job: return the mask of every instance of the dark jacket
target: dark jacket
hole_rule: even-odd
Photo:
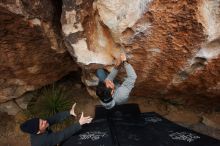
[[[73,135],[75,133],[81,129],[81,125],[78,123],[71,125],[70,127],[66,128],[62,131],[56,132],[54,133],[48,128],[46,132],[41,134],[31,134],[31,145],[34,146],[53,146],[59,144],[63,141],[67,139]],[[58,123],[62,121],[68,117],[70,117],[70,115],[69,111],[65,111],[67,112],[61,112],[55,115],[54,116],[47,119],[46,120],[48,121],[49,125],[50,126],[54,124]]]

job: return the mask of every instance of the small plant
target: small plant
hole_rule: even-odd
[[[39,94],[39,98],[34,102],[31,103],[29,107],[29,110],[32,115],[37,116],[43,118],[47,118],[54,115],[59,112],[69,110],[74,102],[74,101],[69,98],[70,94],[69,93],[71,92],[66,91],[63,89],[55,85],[51,85],[53,86],[47,86],[40,90]]]

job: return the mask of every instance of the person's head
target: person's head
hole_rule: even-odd
[[[39,128],[38,135],[40,133],[44,133],[49,126],[49,124],[47,120],[39,119]]]
[[[47,120],[45,120],[38,118],[34,118],[29,120],[28,120],[22,124],[20,125],[20,129],[24,132],[31,134],[39,134],[44,133],[49,126],[49,122],[48,124]]]
[[[112,99],[112,89],[111,88],[107,88],[105,83],[103,82],[99,82],[99,83],[96,89],[96,94],[100,99],[102,102],[107,103],[111,101]]]

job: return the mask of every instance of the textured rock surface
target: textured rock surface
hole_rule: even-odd
[[[0,112],[4,112],[8,114],[9,115],[16,115],[20,110],[21,112],[21,108],[13,101],[10,101],[0,104]]]
[[[203,116],[203,121],[202,122],[208,126],[215,128],[220,130],[220,113],[214,113],[212,114],[207,114]]]
[[[4,0],[0,2],[0,103],[16,98],[20,96],[27,91],[34,90],[48,84],[52,83],[73,70],[77,69],[69,54],[65,50],[60,33],[61,27],[59,22],[61,11],[59,8],[59,1],[47,0],[48,1],[40,0]]]
[[[20,108],[25,110],[26,109],[27,109],[28,104],[32,99],[33,97],[37,96],[37,90],[34,94],[33,92],[26,93],[21,96],[15,100],[16,103]]]
[[[196,124],[200,122],[201,120],[201,119],[198,115],[198,114],[192,111],[188,111],[185,109],[186,110],[182,109],[179,109],[174,106],[170,106],[169,109],[169,114],[165,116],[166,118],[171,120],[177,123],[191,124]]]
[[[130,62],[134,67],[137,73],[138,77],[136,85],[133,94],[137,96],[160,97],[168,99],[183,98],[185,104],[192,104],[196,102],[199,104],[205,104],[211,107],[218,107],[220,100],[220,68],[219,64],[220,58],[219,56],[220,52],[220,26],[220,0],[183,0],[179,1],[173,0],[140,0],[136,1],[128,0],[98,0],[94,2],[85,0],[79,2],[63,0],[62,24],[62,28],[68,49],[82,67],[84,72],[83,80],[94,82],[94,74],[87,75],[94,72],[101,65],[93,65],[98,64],[107,66],[112,65],[114,57],[117,57],[120,52],[125,50],[129,54]]]
[[[63,7],[61,23],[62,23],[62,28],[64,35],[66,44],[70,53],[77,59],[77,62],[82,63],[86,65],[94,63],[101,64],[112,64],[112,54],[117,52],[117,50],[111,48],[115,48],[113,40],[111,38],[111,34],[102,25],[99,21],[99,18],[96,13],[93,9],[93,1],[82,1],[81,3],[77,3],[77,1],[73,1],[63,0]]]

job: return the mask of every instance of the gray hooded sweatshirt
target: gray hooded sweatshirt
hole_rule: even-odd
[[[107,109],[111,109],[112,108],[116,105],[120,105],[121,104],[126,103],[129,97],[129,95],[131,91],[134,86],[137,76],[133,68],[129,63],[125,62],[124,65],[125,71],[126,69],[127,76],[124,81],[121,85],[117,84],[115,86],[115,90],[113,95],[113,99],[112,101],[108,103],[104,103],[101,101],[100,101],[103,106]],[[110,73],[107,77],[106,80],[110,80],[113,81],[116,76],[118,72],[118,70],[114,67]]]

